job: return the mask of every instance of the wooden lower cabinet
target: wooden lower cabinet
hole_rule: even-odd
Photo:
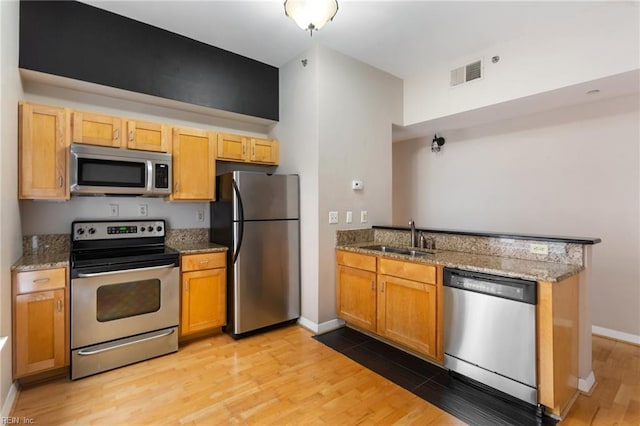
[[[342,265],[338,265],[337,272],[337,302],[338,316],[348,323],[360,328],[375,332],[377,327],[376,302],[376,274],[373,272]]]
[[[67,328],[67,295],[66,286],[67,276],[65,267],[53,269],[14,273],[13,285],[14,291],[14,378],[19,378],[67,366],[69,349]]]
[[[379,288],[377,298],[377,333],[387,338],[433,358],[437,358],[436,343],[437,326],[436,309],[436,286],[386,275],[378,275],[378,282]]]
[[[443,360],[442,346],[441,293],[440,287],[442,282],[441,268],[433,265],[391,259],[338,250],[336,254],[337,262],[337,315],[347,323],[361,329],[370,331],[398,344],[439,361]]]
[[[183,255],[182,260],[182,277],[180,335],[183,336],[213,330],[226,325],[226,253],[209,253],[197,255]]]
[[[559,417],[563,417],[575,399],[578,393],[578,348],[579,310],[578,306],[579,296],[579,278],[577,274],[559,282],[538,282],[537,326],[538,364],[538,396],[539,402],[547,407],[550,412]]]

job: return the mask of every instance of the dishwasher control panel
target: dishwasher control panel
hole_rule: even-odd
[[[536,293],[536,282],[486,274],[446,268],[444,276],[444,285],[450,287],[461,289],[522,302],[532,304],[536,304],[537,300]]]

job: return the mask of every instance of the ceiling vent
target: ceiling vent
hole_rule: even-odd
[[[451,71],[451,76],[450,85],[455,86],[472,81],[473,80],[482,78],[482,60],[478,60],[463,66],[455,69]]]

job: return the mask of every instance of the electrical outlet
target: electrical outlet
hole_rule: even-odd
[[[345,217],[345,223],[352,223],[353,220],[353,216],[352,211],[347,211]]]
[[[548,244],[536,243],[532,243],[529,245],[529,249],[530,253],[543,255],[547,255],[549,250],[549,248]]]
[[[138,209],[138,216],[142,216],[146,217],[148,214],[148,205],[146,204],[139,204]]]
[[[361,213],[360,217],[361,223],[367,223],[368,219],[368,212],[366,210],[362,210]]]
[[[196,218],[198,222],[204,222],[204,210],[198,209],[196,212]]]
[[[109,204],[109,216],[111,217],[115,217],[119,216],[119,205],[117,204]]]
[[[329,214],[329,224],[336,224],[339,222],[338,217],[338,212],[336,211],[330,211]]]

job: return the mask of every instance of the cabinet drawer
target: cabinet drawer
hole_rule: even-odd
[[[48,269],[16,273],[16,294],[20,294],[64,288],[66,285],[66,274],[64,268],[57,268],[55,269]]]
[[[436,272],[436,266],[414,263],[383,258],[380,258],[378,273],[430,284],[436,284],[437,273]]]
[[[376,272],[376,257],[374,256],[365,255],[351,252],[343,251],[338,250],[336,254],[337,263],[341,265],[349,266],[355,268],[369,271]]]
[[[182,272],[226,267],[226,252],[217,252],[215,253],[209,253],[190,255],[184,255],[182,258],[182,263],[181,268]]]

